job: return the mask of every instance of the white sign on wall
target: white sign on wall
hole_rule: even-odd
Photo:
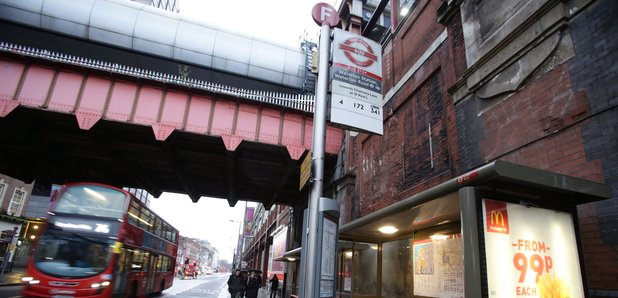
[[[332,94],[330,108],[330,122],[355,130],[383,135],[382,94],[382,79],[381,48],[380,44],[362,36],[335,28],[333,44],[333,64],[331,70],[331,90]]]
[[[487,281],[489,297],[584,297],[584,292],[576,240],[572,217],[569,213],[485,199],[483,199],[483,216],[485,243],[485,251],[487,262]]]

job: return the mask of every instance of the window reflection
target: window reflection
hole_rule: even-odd
[[[103,271],[109,263],[111,256],[111,247],[114,243],[107,238],[77,236],[69,234],[57,233],[49,233],[42,236],[35,254],[36,266],[41,271],[52,276],[69,277],[84,277],[96,275]]]
[[[386,298],[387,297],[397,298],[402,297],[412,297],[414,296],[411,290],[413,287],[412,252],[412,239],[404,239],[402,240],[384,243],[382,247],[382,290],[381,295]]]
[[[117,190],[99,186],[77,186],[68,187],[60,196],[55,206],[55,212],[62,213],[99,216],[101,217],[122,219],[124,213],[127,198],[125,194]]]

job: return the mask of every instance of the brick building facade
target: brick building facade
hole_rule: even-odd
[[[407,15],[402,17],[381,40],[383,47],[384,136],[362,134],[346,137],[337,191],[332,194],[342,203],[342,223],[349,222],[495,160],[504,160],[540,169],[607,184],[613,188],[613,199],[578,206],[579,225],[589,289],[593,297],[618,297],[618,111],[616,107],[618,100],[618,30],[618,1],[506,1],[502,0],[460,1],[417,0]],[[343,26],[352,31],[363,27],[354,25],[354,17],[344,18]]]
[[[281,277],[283,273],[272,269],[275,267],[273,258],[273,242],[273,238],[282,233],[285,244],[289,244],[290,234],[291,229],[289,229],[291,213],[291,208],[283,205],[273,205],[270,210],[266,210],[263,205],[258,205],[255,210],[255,214],[251,223],[251,228],[250,237],[245,236],[244,248],[242,252],[242,258],[244,265],[240,265],[242,270],[258,270],[262,271],[262,284],[266,285],[267,280],[271,278],[272,274],[276,274]],[[283,288],[284,280],[280,278],[282,288]],[[284,265],[280,264],[276,267],[281,267]],[[289,249],[292,247],[286,247],[283,249]]]

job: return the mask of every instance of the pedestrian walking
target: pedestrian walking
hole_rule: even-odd
[[[251,272],[249,277],[247,281],[247,283],[245,295],[246,298],[257,298],[259,289],[261,288],[261,279],[257,277],[255,271]]]
[[[243,294],[245,289],[245,281],[241,275],[241,271],[238,269],[236,269],[235,273],[229,277],[229,278],[227,282],[228,288],[229,293],[230,293],[232,298],[243,298]]]
[[[270,289],[270,298],[276,298],[277,294],[276,293],[278,289],[279,283],[279,282],[278,278],[276,274],[273,274],[272,278],[270,280],[271,284]]]

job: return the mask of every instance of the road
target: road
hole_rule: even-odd
[[[228,292],[226,283],[229,276],[229,274],[215,274],[211,275],[201,275],[196,279],[192,279],[184,280],[176,278],[172,287],[164,291],[160,297],[188,298],[192,297],[213,298],[229,298],[230,296]],[[6,286],[4,287],[0,287],[0,297],[13,298],[21,298],[21,286]]]
[[[2,286],[4,287],[0,287],[0,297],[11,298],[16,298],[21,297],[21,286]]]
[[[164,291],[160,297],[188,298],[191,297],[222,298],[228,298],[229,294],[227,291],[227,280],[230,274],[214,274],[212,275],[201,275],[196,279],[183,280],[181,279],[175,279],[172,287]]]

